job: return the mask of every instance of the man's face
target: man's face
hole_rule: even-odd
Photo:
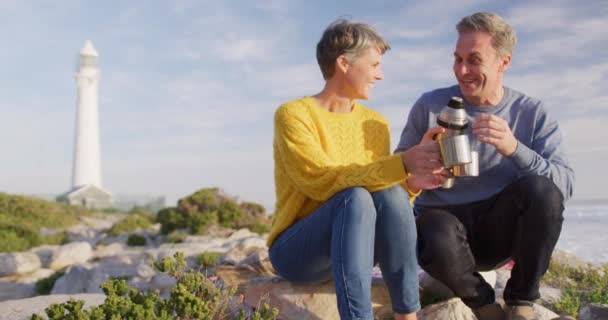
[[[357,99],[367,100],[369,97],[373,86],[376,81],[383,79],[383,75],[381,67],[382,55],[378,49],[374,47],[368,49],[358,57],[348,62],[348,65],[346,73],[346,80],[350,98]]]
[[[453,70],[464,98],[471,103],[479,105],[494,105],[499,102],[502,86],[502,79],[505,71],[510,61],[510,55],[500,58],[492,45],[492,36],[484,32],[467,32],[459,35],[454,54],[454,61]]]

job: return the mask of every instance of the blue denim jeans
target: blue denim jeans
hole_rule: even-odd
[[[313,213],[291,226],[279,235],[272,245],[269,251],[270,260],[279,275],[290,282],[304,284],[318,283],[334,279],[338,307],[341,319],[373,319],[371,300],[371,277],[373,265],[378,262],[390,295],[394,312],[401,313],[411,313],[420,310],[417,273],[416,244],[416,232],[414,216],[407,193],[398,185],[390,188],[372,193],[361,187],[350,188],[336,194]]]

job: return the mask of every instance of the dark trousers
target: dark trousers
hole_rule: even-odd
[[[527,304],[539,298],[539,280],[547,270],[552,252],[560,234],[563,218],[563,196],[555,184],[546,177],[536,176],[526,176],[509,185],[498,194],[488,199],[474,203],[436,207],[416,207],[418,239],[418,257],[420,266],[433,277],[444,283],[448,287],[472,309],[495,301],[494,289],[475,271],[493,270],[512,259],[516,262],[504,292],[504,298],[507,304],[514,305]]]

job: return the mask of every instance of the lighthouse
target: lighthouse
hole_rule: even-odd
[[[79,53],[77,69],[75,75],[77,87],[75,136],[74,145],[71,190],[58,197],[58,201],[68,202],[70,204],[93,208],[103,208],[111,206],[112,194],[102,187],[100,152],[100,136],[99,132],[98,101],[99,69],[97,63],[99,56],[91,41],[87,40]]]

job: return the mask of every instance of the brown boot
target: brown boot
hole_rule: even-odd
[[[534,311],[534,310],[532,306],[510,306],[509,309],[508,316],[508,320],[540,320]]]
[[[478,320],[506,320],[505,313],[501,305],[497,303],[489,304],[473,309],[473,314],[474,313]]]

